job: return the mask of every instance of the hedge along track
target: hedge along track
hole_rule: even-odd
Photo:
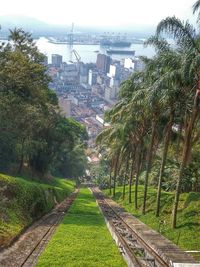
[[[66,212],[70,207],[77,195],[80,189],[76,189],[69,197],[62,202],[51,212],[43,217],[38,221],[31,226],[11,247],[3,250],[0,254],[0,267],[30,267],[35,266],[37,260],[39,256],[42,252],[55,231],[57,227],[63,218]]]
[[[103,214],[108,227],[121,252],[127,263],[129,267],[135,266],[136,267],[164,267],[175,266],[174,263],[181,263],[184,265],[176,265],[179,266],[191,266],[200,267],[200,265],[188,254],[181,250],[171,242],[141,222],[125,211],[111,199],[104,197],[103,193],[96,187],[91,187],[91,191],[92,191]]]

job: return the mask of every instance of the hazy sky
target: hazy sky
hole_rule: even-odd
[[[156,25],[159,21],[167,16],[171,16],[175,15],[182,19],[192,18],[191,8],[195,1],[196,0],[1,0],[0,15],[24,15],[36,18],[49,23],[56,24],[69,24],[73,22],[77,25],[98,26],[129,25]]]

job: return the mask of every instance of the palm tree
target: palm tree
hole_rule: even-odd
[[[111,162],[112,163],[110,167],[112,168],[113,172],[113,196],[115,196],[116,183],[117,175],[119,172],[122,163],[123,157],[122,155],[126,145],[124,136],[123,131],[123,125],[119,123],[114,123],[116,124],[111,124],[108,128],[104,128],[102,132],[98,135],[96,139],[96,143],[104,147],[105,151],[106,151]],[[111,173],[111,169],[110,172],[110,193],[111,191],[111,177],[112,179]],[[108,114],[107,117],[110,117],[110,114]]]
[[[199,104],[200,98],[200,92],[199,88],[200,84],[200,74],[199,76],[200,67],[199,63],[200,58],[200,54],[199,39],[193,26],[187,22],[182,22],[178,19],[174,17],[168,17],[160,22],[157,27],[157,34],[159,35],[163,32],[167,33],[172,34],[175,39],[180,52],[182,53],[183,62],[182,75],[184,86],[188,89],[187,94],[189,99],[188,103],[190,107],[187,113],[185,131],[184,141],[181,161],[179,175],[177,182],[175,197],[173,212],[172,221],[172,227],[175,228],[176,227],[177,215],[178,206],[181,189],[181,184],[184,173],[184,170],[187,165],[189,161],[191,151],[192,143],[192,136],[194,131],[194,127],[197,120],[200,114]],[[197,4],[194,10],[197,10],[198,6]],[[191,102],[191,96],[194,99]]]
[[[126,189],[126,185],[128,177],[126,176],[128,175],[129,163],[130,155],[127,155],[126,159],[125,170],[123,182],[123,186],[122,199],[124,200],[125,199]]]
[[[193,6],[193,14],[195,14],[198,10],[199,12],[200,6],[200,0],[199,0],[195,2]],[[200,21],[200,13],[198,13],[197,23],[198,22]]]
[[[162,180],[164,172],[167,156],[171,135],[172,130],[172,126],[174,122],[175,112],[177,104],[180,103],[181,83],[180,84],[181,78],[181,71],[180,73],[181,65],[181,58],[179,54],[171,48],[167,41],[157,36],[153,36],[146,41],[146,45],[153,45],[156,50],[157,54],[155,57],[159,63],[159,76],[153,86],[153,90],[161,90],[161,101],[163,102],[164,110],[163,115],[168,117],[168,121],[164,132],[163,149],[161,162],[158,181],[157,199],[156,216],[159,216],[160,210],[160,200],[161,196]],[[169,110],[169,115],[167,114]]]

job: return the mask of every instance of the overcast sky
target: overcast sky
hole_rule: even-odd
[[[96,26],[133,25],[145,26],[147,25],[152,26],[157,24],[162,19],[166,17],[175,15],[181,19],[189,19],[193,18],[191,10],[193,3],[194,5],[195,0],[98,0],[25,0],[1,0],[0,15],[23,15],[32,17],[53,24],[69,24],[73,22],[77,25],[90,26]]]

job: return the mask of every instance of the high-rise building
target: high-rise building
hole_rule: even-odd
[[[110,79],[110,87],[119,87],[120,85],[120,81],[117,79],[113,77]]]
[[[120,64],[114,64],[110,65],[108,76],[112,78],[113,77],[117,79],[119,79],[121,74],[121,69]]]
[[[134,61],[134,70],[137,71],[143,71],[145,67],[145,65],[139,58],[135,58]]]
[[[97,80],[97,72],[93,70],[89,70],[88,79],[88,84],[92,86],[92,85],[96,84]]]
[[[52,65],[55,67],[60,67],[62,63],[62,56],[57,54],[52,54]]]
[[[131,58],[126,58],[124,61],[124,68],[129,69],[134,69],[134,64],[135,64],[133,59]]]
[[[80,63],[80,72],[79,70],[80,76],[80,83],[87,83],[88,81],[88,66],[85,64],[81,62]]]
[[[111,100],[116,98],[117,92],[115,87],[111,88],[112,87],[107,87],[105,88],[105,92],[104,96],[106,100]]]
[[[108,73],[109,71],[111,61],[110,57],[104,54],[98,54],[97,57],[96,63],[98,70],[99,70],[105,73]]]

